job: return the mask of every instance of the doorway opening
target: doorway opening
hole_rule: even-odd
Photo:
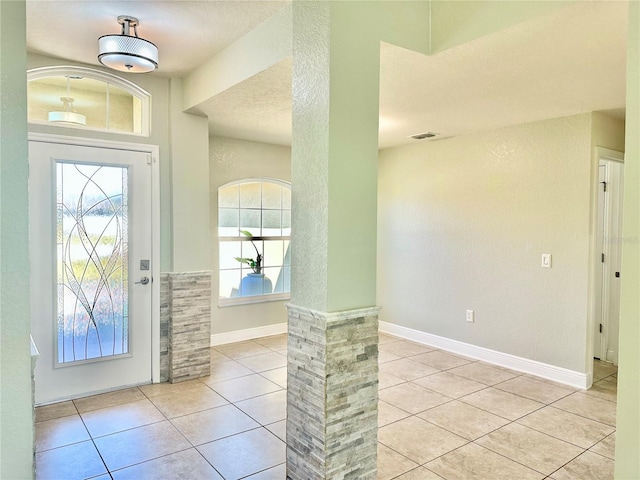
[[[622,222],[624,153],[597,147],[598,171],[597,218],[595,235],[593,309],[594,316],[593,329],[593,358],[618,365],[618,342],[620,299],[622,236]]]

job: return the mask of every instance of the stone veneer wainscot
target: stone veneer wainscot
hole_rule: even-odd
[[[211,271],[162,274],[160,280],[160,348],[161,380],[175,383],[210,375],[210,369],[211,289]]]
[[[377,444],[378,360],[378,307],[334,313],[319,312],[288,304],[288,342],[287,455],[287,476],[293,480],[312,479],[317,480],[350,478],[361,480],[376,478]]]

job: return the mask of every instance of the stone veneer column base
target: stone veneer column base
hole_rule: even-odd
[[[211,292],[211,272],[162,273],[160,291],[160,325],[161,343],[160,347],[161,373],[161,380],[175,383],[210,375],[210,369]]]
[[[325,480],[354,479],[363,480],[376,478],[377,458],[378,350],[378,307],[332,313],[319,312],[288,304],[288,381],[286,434],[287,440],[287,477],[293,480]]]

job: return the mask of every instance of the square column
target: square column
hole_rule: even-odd
[[[356,478],[360,480],[375,479],[377,457],[378,307],[330,313],[320,312],[289,304],[287,403],[287,476],[293,480]]]

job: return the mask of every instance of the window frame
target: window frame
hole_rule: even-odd
[[[141,101],[140,123],[141,129],[140,133],[106,128],[99,128],[82,125],[75,125],[71,127],[46,121],[28,119],[28,123],[32,125],[44,125],[55,128],[75,128],[84,130],[123,135],[128,135],[140,137],[149,137],[151,133],[151,94],[142,88],[132,82],[107,72],[85,67],[66,65],[58,66],[40,67],[27,70],[27,84],[32,81],[50,77],[61,77],[75,75],[112,85],[125,91]]]
[[[223,236],[220,235],[220,209],[230,207],[220,207],[220,191],[226,188],[238,185],[254,183],[265,183],[277,185],[291,191],[291,182],[280,179],[268,177],[261,177],[257,178],[246,178],[226,183],[217,187],[217,209],[216,220],[217,252],[218,288],[217,295],[219,307],[223,307],[290,300],[290,290],[286,292],[234,297],[220,297],[220,275],[222,271],[236,270],[227,268],[223,269],[220,266],[220,247],[223,242],[250,242],[249,238],[245,237],[240,234],[232,236],[227,235]],[[279,236],[268,235],[264,236],[253,236],[252,240],[261,242],[272,241],[278,241],[289,242],[289,248],[290,250],[291,235],[283,235]],[[259,209],[261,212],[273,210],[275,209],[264,209],[261,204]],[[280,268],[284,269],[285,265],[285,261],[283,256],[283,262]],[[291,208],[286,209],[281,206],[280,211],[291,210]],[[237,208],[239,213],[242,209],[241,204]],[[260,225],[262,229],[262,215]],[[286,257],[286,250],[282,255]],[[256,208],[251,208],[251,210],[259,210]],[[264,242],[263,244],[263,254],[264,252]]]

